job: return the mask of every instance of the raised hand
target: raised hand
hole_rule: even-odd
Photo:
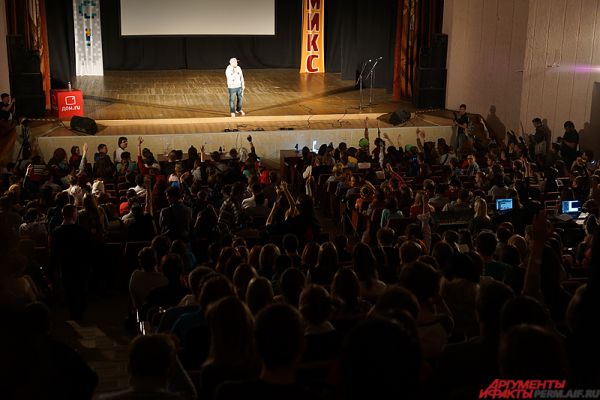
[[[547,218],[545,210],[540,210],[535,216],[533,220],[533,236],[534,242],[545,243],[550,234],[550,230],[549,230]]]

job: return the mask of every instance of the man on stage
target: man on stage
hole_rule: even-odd
[[[236,113],[239,113],[242,117],[246,113],[242,110],[243,94],[245,88],[245,84],[242,70],[238,65],[238,60],[235,58],[230,58],[229,65],[226,69],[227,84],[229,93],[229,101],[231,117],[236,117]],[[236,97],[237,99],[237,105],[236,102]]]

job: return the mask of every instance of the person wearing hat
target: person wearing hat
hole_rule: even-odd
[[[231,58],[225,72],[226,76],[229,95],[229,104],[231,117],[236,117],[236,112],[242,116],[246,113],[242,110],[243,94],[245,88],[245,84],[242,70],[238,65],[238,60],[235,58]]]
[[[358,162],[368,162],[370,157],[369,145],[370,145],[369,141],[368,122],[368,116],[365,120],[365,126],[364,137],[359,140],[358,145],[359,149],[357,154],[357,158]]]

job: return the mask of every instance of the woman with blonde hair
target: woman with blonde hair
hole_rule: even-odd
[[[429,212],[433,213],[435,212],[435,208],[429,204],[427,204],[427,207],[424,207],[424,193],[418,190],[414,198],[414,202],[410,209],[410,217],[415,218],[420,215],[425,213],[429,208]]]
[[[469,230],[473,237],[477,236],[483,229],[492,229],[491,219],[488,215],[488,211],[487,204],[486,200],[480,197],[477,197],[474,202],[474,210],[475,214],[473,219],[469,222]]]
[[[209,306],[207,314],[208,324],[210,328],[210,348],[209,355],[202,368],[200,379],[200,398],[212,399],[216,390],[223,381],[255,379],[259,376],[261,364],[257,354],[254,342],[254,319],[248,307],[238,298],[234,296],[224,298]]]

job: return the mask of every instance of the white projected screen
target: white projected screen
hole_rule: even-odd
[[[121,35],[126,36],[163,35],[275,35],[275,0],[120,0],[121,8]]]

